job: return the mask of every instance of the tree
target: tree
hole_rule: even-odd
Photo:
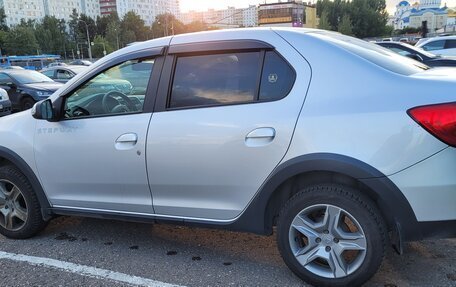
[[[6,16],[4,8],[0,8],[0,30],[3,31],[8,31],[9,28],[8,28],[6,20]]]
[[[111,14],[100,16],[97,17],[96,24],[97,31],[96,34],[105,37],[108,29],[108,25],[111,23],[115,22],[116,23],[120,23],[120,20],[117,13],[116,12],[112,12]]]
[[[143,20],[135,12],[131,11],[126,13],[124,17],[121,22],[121,41],[125,44],[131,43],[137,41],[142,41],[147,39],[147,28],[146,28]]]
[[[353,27],[353,32],[356,37],[363,38],[376,36],[380,36],[384,34],[388,16],[386,9],[386,4],[385,0],[371,0],[367,1],[363,0],[353,0],[350,3],[349,15],[352,21]]]
[[[109,22],[106,31],[106,35],[105,39],[112,47],[116,47],[116,49],[120,49],[120,39],[121,29],[120,22],[112,21],[113,22]]]
[[[327,30],[331,30],[332,27],[331,26],[328,20],[328,12],[324,11],[323,12],[321,15],[321,16],[318,28],[320,29]]]
[[[341,22],[339,24],[338,28],[338,32],[339,32],[346,35],[353,35],[353,27],[349,15],[345,14],[342,18]]]
[[[36,54],[39,48],[38,42],[37,42],[33,28],[29,27],[26,27],[18,25],[9,31],[5,38],[5,47],[7,51],[10,55],[25,55]]]
[[[158,37],[173,35],[184,33],[187,31],[186,26],[172,14],[168,13],[157,15],[155,20],[152,26],[152,33],[155,38]]]
[[[96,35],[93,41],[94,44],[92,50],[93,56],[96,58],[100,58],[104,56],[104,50],[108,54],[114,51],[114,50],[108,41],[103,37],[99,35]]]
[[[351,21],[352,29],[352,34],[360,38],[364,38],[374,36],[383,36],[387,31],[386,26],[388,15],[386,8],[386,4],[385,0],[350,0],[352,1],[338,0],[331,1],[327,0],[319,0],[317,3],[317,15],[319,15],[322,23],[323,29],[339,30],[339,26],[346,14]],[[344,25],[344,29],[349,27]]]
[[[63,19],[58,19],[53,16],[45,16],[42,21],[35,26],[35,36],[40,47],[41,53],[58,54],[65,55],[66,51],[67,42],[66,35],[66,25]]]

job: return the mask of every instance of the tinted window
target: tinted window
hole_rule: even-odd
[[[260,68],[260,52],[247,52],[245,53],[233,53],[179,57],[177,60],[169,107],[174,108],[188,107],[251,102],[255,100],[256,96],[256,90]]]
[[[456,48],[456,40],[448,40],[447,39],[445,48],[448,49],[452,49]]]
[[[56,77],[57,75],[57,79],[69,80],[70,79],[74,76],[73,75],[71,72],[64,70],[57,70]]]
[[[445,45],[445,40],[437,40],[439,41],[434,41],[424,45],[422,48],[427,51],[441,50],[444,49]]]
[[[148,59],[134,60],[128,61],[113,67],[97,75],[79,88],[66,99],[65,108],[65,118],[96,116],[112,114],[135,113],[142,111],[147,88],[153,67],[154,60]]]
[[[4,74],[0,74],[0,85],[5,85],[10,84],[12,83],[12,79],[8,76]]]
[[[48,77],[50,78],[54,78],[54,70],[46,70],[48,71],[44,71],[41,73]]]
[[[260,91],[259,100],[264,101],[281,99],[287,95],[291,89],[294,83],[295,79],[295,74],[291,67],[276,53],[272,51],[268,51],[265,56],[265,60],[264,64]]]

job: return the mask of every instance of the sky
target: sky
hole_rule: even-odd
[[[255,4],[264,3],[266,0],[180,0],[180,4],[182,12],[188,12],[189,10],[204,11],[210,8],[219,9],[224,9],[229,6],[233,6],[239,8],[248,7],[249,4]],[[391,14],[394,13],[395,7],[401,0],[386,0],[388,6],[388,10]],[[447,3],[447,6],[452,7],[456,7],[456,0],[443,0],[442,3]],[[278,0],[267,0],[268,3],[278,2]],[[306,2],[316,2],[316,0],[307,0]],[[416,2],[413,0],[409,2]]]

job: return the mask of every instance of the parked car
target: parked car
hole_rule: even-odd
[[[7,94],[6,90],[0,88],[0,117],[7,115],[9,115],[11,112],[11,103],[9,99],[8,92]]]
[[[6,89],[12,104],[13,111],[20,111],[29,109],[38,101],[45,99],[63,85],[56,82],[42,74],[35,71],[10,69],[12,70],[0,70],[0,88]]]
[[[271,28],[225,30],[181,35],[153,40],[126,47],[103,58],[46,100],[38,102],[31,111],[0,119],[0,188],[5,199],[0,217],[0,233],[11,238],[28,238],[39,232],[54,215],[72,215],[197,225],[271,235],[276,225],[278,247],[285,262],[296,275],[315,286],[360,286],[376,272],[390,243],[402,251],[404,242],[426,238],[456,236],[456,96],[454,92],[456,73],[452,68],[433,69],[373,44],[337,33],[310,29]],[[123,70],[149,73],[126,92],[95,87],[106,77],[123,77]],[[146,91],[142,96],[132,91]]]
[[[76,75],[86,70],[87,68],[86,66],[74,65],[68,65],[66,66],[60,66],[48,68],[41,70],[40,72],[50,78],[57,82],[66,83]]]
[[[0,68],[3,69],[14,69],[21,70],[25,70],[23,67],[19,66],[4,66]]]
[[[376,44],[381,46],[399,54],[413,59],[422,62],[422,63],[431,67],[456,67],[456,57],[444,56],[438,56],[418,48],[405,43],[393,42],[380,42]]]
[[[91,61],[78,59],[79,60],[75,60],[71,62],[70,61],[70,65],[76,65],[89,66],[93,64]]]
[[[53,62],[49,64],[49,66],[48,64],[46,68],[57,67],[62,67],[67,66],[67,64],[63,62]]]
[[[430,52],[437,55],[456,56],[456,36],[447,36],[443,37],[437,37],[431,38],[421,41],[416,44],[417,47],[421,48],[426,51]]]

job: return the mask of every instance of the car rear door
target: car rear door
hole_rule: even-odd
[[[147,165],[154,206],[157,215],[167,217],[194,218],[205,220],[228,221],[239,215],[252,199],[262,184],[284,156],[290,143],[298,116],[304,101],[310,80],[310,67],[294,49],[273,32],[264,38],[269,43],[247,40],[239,40],[186,44],[174,39],[166,59],[155,110],[151,120],[147,141]]]

